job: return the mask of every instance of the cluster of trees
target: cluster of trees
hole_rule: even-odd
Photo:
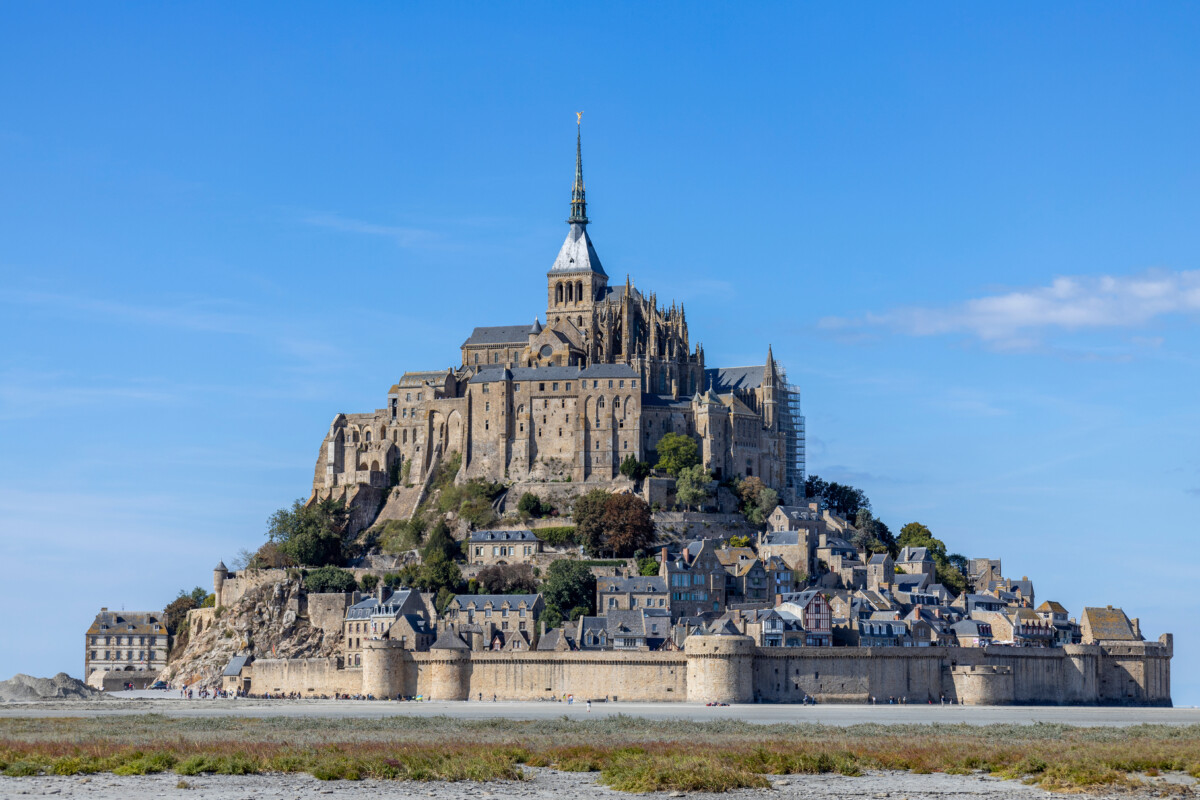
[[[477,588],[488,594],[528,594],[537,592],[539,583],[537,576],[533,567],[527,564],[514,564],[512,565],[490,565],[480,570],[474,580],[477,587],[468,586],[468,589]]]
[[[520,498],[518,502],[518,511],[524,516],[540,518],[549,515],[554,511],[554,507],[550,504],[544,502],[536,495],[531,492],[525,492]]]
[[[268,543],[251,558],[247,566],[270,567],[299,565],[316,567],[342,564],[344,559],[344,538],[349,522],[349,516],[343,500],[327,498],[310,505],[298,498],[290,508],[278,509],[268,520]]]
[[[649,476],[652,468],[648,462],[639,461],[631,454],[626,457],[622,462],[619,469],[621,474],[635,481],[639,481]]]
[[[900,547],[925,547],[935,562],[937,580],[956,594],[960,594],[967,589],[968,560],[960,554],[947,554],[947,547],[943,541],[934,537],[929,528],[919,522],[912,522],[902,527],[898,543]]]
[[[883,521],[873,516],[869,506],[858,508],[854,521],[856,531],[852,536],[852,543],[857,547],[862,547],[873,553],[889,553],[894,556],[899,552],[899,546],[894,535]]]
[[[678,478],[681,471],[700,464],[699,450],[696,441],[690,436],[668,432],[659,441],[656,448],[658,459],[655,468],[664,470],[674,477]]]
[[[740,511],[750,523],[757,525],[765,524],[767,518],[779,503],[778,493],[764,484],[756,475],[740,480],[735,480],[733,487],[739,499]]]
[[[572,560],[561,559],[551,563],[547,570],[546,578],[541,587],[541,591],[545,607],[542,618],[548,628],[556,627],[566,621],[573,621],[584,615],[592,615],[596,586],[596,578],[584,563]]]
[[[655,528],[650,508],[642,498],[631,494],[612,494],[597,488],[577,498],[573,506],[572,515],[576,524],[575,538],[592,557],[627,558],[652,545],[655,539]]]
[[[871,504],[865,493],[854,487],[833,482],[824,481],[817,474],[806,477],[805,488],[805,497],[810,498],[820,497],[825,500],[829,509],[839,516],[849,520],[855,519],[859,510],[863,508],[870,510]]]

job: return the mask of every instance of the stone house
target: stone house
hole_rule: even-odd
[[[543,550],[543,541],[530,530],[482,530],[471,532],[468,539],[469,563],[473,565],[500,565],[532,563]]]
[[[814,564],[816,535],[806,530],[796,531],[771,531],[757,534],[757,549],[759,556],[764,558],[779,557],[797,572],[806,576],[814,574]]]
[[[1073,619],[1069,618],[1069,613],[1066,608],[1056,601],[1044,601],[1036,610],[1038,616],[1053,626],[1055,630],[1055,646],[1060,646],[1080,643],[1082,638],[1079,624]]]
[[[596,608],[599,616],[619,610],[631,610],[640,609],[655,610],[670,614],[671,607],[666,578],[659,576],[638,576],[634,577],[603,577],[597,579],[597,593]]]
[[[985,621],[971,618],[962,620],[950,626],[959,647],[985,647],[993,643],[993,638],[991,625]]]
[[[358,601],[347,609],[343,629],[342,655],[346,666],[359,666],[362,662],[363,641],[387,639],[399,642],[404,649],[415,651],[427,651],[437,637],[427,615],[426,607],[419,592],[407,588],[391,591],[381,584],[374,595]]]
[[[1085,607],[1080,622],[1082,644],[1095,644],[1111,642],[1130,642],[1143,641],[1136,618],[1131,621],[1122,609],[1111,606],[1103,607]]]
[[[95,672],[128,672],[159,673],[166,665],[169,643],[163,612],[112,612],[102,607],[85,633],[85,681]]]
[[[882,619],[870,618],[859,622],[857,628],[857,645],[863,647],[909,647],[913,646],[908,624],[905,620],[893,619]]]
[[[974,611],[970,618],[989,623],[996,643],[1005,643],[1023,647],[1047,647],[1052,645],[1054,640],[1054,630],[1052,624],[1045,621],[1029,608],[1018,608],[999,611]]]
[[[726,606],[726,583],[727,573],[717,556],[712,540],[703,540],[682,551],[676,559],[664,558],[660,564],[660,576],[665,579],[670,593],[669,604],[673,618],[718,614],[722,613]]]
[[[895,562],[896,568],[904,573],[912,575],[921,574],[927,575],[932,579],[936,574],[936,565],[927,548],[923,547],[906,547],[901,549]]]
[[[449,625],[456,628],[475,625],[480,627],[480,637],[489,647],[494,638],[493,633],[524,632],[532,635],[545,607],[541,594],[487,595],[471,595],[461,594],[455,596],[447,606],[444,618]]]
[[[890,554],[884,553],[871,554],[866,566],[867,582],[866,588],[873,591],[880,591],[886,589],[890,589],[895,579],[896,565]]]
[[[803,586],[803,581],[796,571],[780,556],[768,556],[761,559],[767,576],[768,590],[768,600],[773,603],[781,595],[801,590]]]

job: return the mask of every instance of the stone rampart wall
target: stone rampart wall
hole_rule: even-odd
[[[331,696],[336,693],[356,694],[362,690],[362,668],[339,669],[339,661],[335,658],[321,659],[258,659],[253,662],[252,692],[256,694],[271,693],[287,694],[295,692],[305,696]]]
[[[686,652],[524,652],[435,651],[415,654],[379,641],[364,651],[364,668],[338,670],[334,661],[255,661],[254,691],[298,692],[302,694],[369,693],[379,698],[418,694],[437,699],[483,699],[534,700],[572,694],[578,698],[652,702],[693,701],[799,703],[807,696],[826,703],[939,702],[943,699],[968,704],[1103,704],[1170,705],[1170,648],[1153,642],[1119,647],[1079,646],[1051,649],[999,647],[975,648],[757,648],[745,637],[693,636],[686,642]]]

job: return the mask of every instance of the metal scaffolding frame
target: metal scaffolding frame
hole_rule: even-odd
[[[785,434],[785,489],[791,493],[791,497],[786,498],[786,502],[795,503],[804,497],[804,486],[806,478],[805,421],[801,407],[801,392],[799,386],[787,382],[786,372],[781,369],[780,376],[784,385],[783,389],[785,402],[781,405],[781,428]]]

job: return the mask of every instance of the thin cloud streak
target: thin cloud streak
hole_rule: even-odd
[[[913,336],[961,334],[975,337],[1000,349],[1030,349],[1040,345],[1042,335],[1049,330],[1077,331],[1086,329],[1133,328],[1165,315],[1200,313],[1200,270],[1174,271],[1155,270],[1133,277],[1105,276],[1058,277],[1049,285],[982,297],[944,308],[904,307],[880,314],[870,313],[858,319],[827,317],[818,322],[826,330],[847,331],[881,328]]]
[[[390,238],[403,247],[431,246],[441,242],[441,235],[431,230],[402,226],[381,224],[348,218],[337,214],[310,214],[303,220],[306,224],[345,233],[360,234]]]

